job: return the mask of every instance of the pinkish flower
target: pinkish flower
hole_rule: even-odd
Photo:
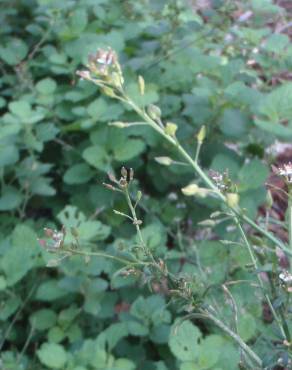
[[[79,71],[80,70],[76,71],[76,74],[80,76],[82,78],[80,79],[85,79],[90,80],[91,78],[90,72],[85,70]]]
[[[46,248],[47,246],[47,242],[43,239],[38,239],[38,241],[41,247]]]

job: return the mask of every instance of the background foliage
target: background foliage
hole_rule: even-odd
[[[106,124],[113,121],[134,121],[138,118],[124,106],[101,95],[95,86],[77,79],[75,72],[98,47],[110,46],[118,52],[128,82],[126,91],[139,105],[159,104],[163,119],[178,123],[178,139],[194,154],[196,134],[203,123],[207,128],[207,141],[202,150],[201,161],[206,168],[222,172],[228,168],[231,179],[237,183],[241,205],[252,218],[264,217],[263,207],[266,201],[266,181],[275,158],[267,148],[277,141],[292,141],[292,85],[288,77],[292,67],[292,49],[284,27],[288,9],[269,0],[231,1],[218,0],[193,2],[153,0],[85,0],[79,1],[31,0],[5,1],[1,2],[0,86],[1,90],[0,165],[1,183],[0,212],[0,274],[1,366],[5,369],[53,369],[170,370],[237,369],[240,356],[237,346],[212,324],[201,320],[178,322],[176,318],[184,316],[189,308],[178,303],[169,305],[169,288],[160,281],[153,281],[145,270],[142,277],[115,275],[120,264],[101,258],[86,259],[74,256],[51,269],[45,266],[51,258],[36,242],[45,226],[60,229],[61,225],[77,228],[83,249],[122,254],[134,246],[135,238],[133,226],[113,213],[113,208],[126,211],[124,200],[101,186],[108,172],[119,172],[122,165],[135,169],[136,186],[144,192],[139,216],[143,219],[143,236],[154,255],[163,259],[172,271],[178,274],[195,296],[201,297],[207,286],[212,290],[213,303],[225,322],[232,321],[232,306],[219,287],[226,281],[255,281],[248,269],[249,257],[245,251],[235,244],[224,242],[238,240],[237,231],[226,222],[199,224],[218,208],[218,203],[209,199],[187,200],[179,190],[192,179],[192,171],[183,165],[161,166],[153,158],[166,155],[181,160],[165,142],[148,128],[137,126],[124,131]],[[238,305],[238,333],[263,357],[266,368],[273,368],[279,359],[285,364],[288,355],[283,347],[273,345],[279,339],[277,329],[252,284],[236,284],[229,287]],[[262,253],[262,271],[272,274],[280,269],[278,257]],[[143,75],[147,85],[145,97],[138,95],[137,74]],[[257,247],[267,247],[266,242],[255,235],[253,241]],[[276,282],[273,299],[281,303],[281,295]]]

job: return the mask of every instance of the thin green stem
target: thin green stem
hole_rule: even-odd
[[[156,262],[152,254],[147,247],[144,241],[139,224],[139,220],[137,217],[136,210],[132,203],[132,202],[128,189],[128,187],[127,186],[124,190],[125,197],[129,208],[132,215],[133,220],[133,224],[135,225],[136,230],[139,240],[141,246],[145,255],[145,256],[149,256],[151,258],[152,262],[156,264]]]
[[[195,157],[195,162],[198,163],[198,162],[200,151],[202,144],[201,142],[198,142],[197,145]]]
[[[277,314],[268,295],[265,293],[265,289],[263,281],[258,272],[256,274],[258,282],[259,282],[263,295],[267,302],[274,318],[276,321],[279,327],[281,334],[282,335],[284,339],[289,340],[290,336],[289,330],[287,330],[288,328],[284,318],[282,316],[282,323],[280,318]],[[257,260],[254,254],[252,247],[249,242],[243,229],[238,219],[236,217],[235,220],[236,225],[237,223],[238,228],[246,246],[250,256],[253,266],[256,271],[258,270],[258,265]]]
[[[288,197],[288,223],[289,241],[289,247],[292,254],[292,187],[291,185],[289,190]],[[292,273],[292,258],[290,258],[290,270]]]
[[[133,224],[135,225],[140,244],[144,252],[145,256],[149,256],[152,262],[148,263],[149,265],[153,265],[162,275],[167,276],[175,282],[179,279],[176,278],[174,274],[170,273],[167,269],[165,269],[158,263],[156,261],[153,255],[145,243],[142,234],[140,227],[140,220],[137,218],[136,209],[137,204],[133,205],[130,194],[128,189],[128,185],[124,188],[124,192],[127,203],[132,215],[133,219]]]
[[[149,265],[149,263],[140,261],[135,261],[126,259],[112,255],[101,252],[90,252],[78,250],[70,248],[65,248],[61,249],[61,251],[66,253],[78,255],[89,256],[101,257],[114,260],[121,263],[128,265]]]

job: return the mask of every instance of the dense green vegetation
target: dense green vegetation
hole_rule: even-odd
[[[70,370],[183,370],[290,369],[292,345],[291,276],[288,272],[292,253],[291,196],[291,167],[283,165],[289,161],[289,154],[282,155],[282,163],[273,150],[274,143],[292,142],[292,48],[290,44],[287,6],[271,0],[224,1],[134,0],[26,0],[4,1],[0,2],[0,58],[1,78],[0,172],[1,176],[0,218],[0,368],[7,370],[65,369]],[[75,71],[88,70],[88,54],[95,54],[99,48],[117,53],[125,81],[122,90],[127,98],[126,104],[115,98],[115,59],[109,62],[110,73],[104,77],[106,85],[79,78]],[[195,160],[199,144],[200,150],[195,166],[204,169],[203,176],[194,176],[194,168],[185,162],[181,147]],[[208,190],[204,178],[207,174],[224,199]],[[162,135],[144,123],[145,117],[162,131]],[[102,64],[95,59],[89,67],[90,71]],[[271,173],[271,165],[281,165],[282,170]]]

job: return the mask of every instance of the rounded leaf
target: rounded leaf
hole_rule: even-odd
[[[67,360],[67,355],[64,349],[61,345],[53,343],[44,343],[41,347],[37,352],[37,355],[41,363],[46,366],[52,369],[59,369],[63,368]]]

